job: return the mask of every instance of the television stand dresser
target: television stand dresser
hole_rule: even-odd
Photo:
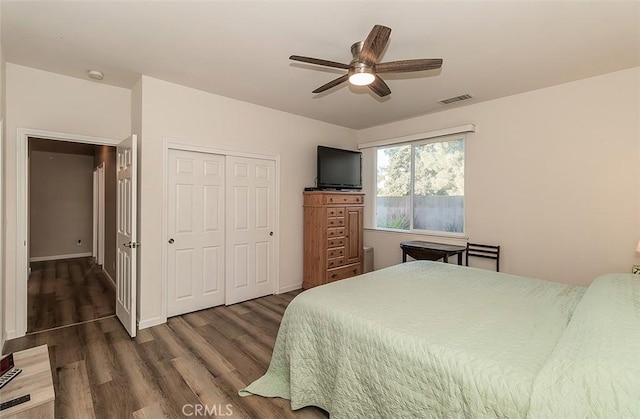
[[[364,194],[359,192],[319,191],[304,191],[304,270],[303,288],[305,289],[358,275],[363,273],[363,221]]]

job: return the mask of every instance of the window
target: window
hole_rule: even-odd
[[[416,230],[455,233],[463,233],[464,226],[464,137],[456,136],[445,138],[381,147],[377,147],[376,227],[380,228],[411,231]]]

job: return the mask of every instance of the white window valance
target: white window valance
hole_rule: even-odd
[[[438,137],[477,131],[474,123],[465,125],[453,127],[405,136],[368,142],[358,144],[358,149],[364,149],[390,145],[395,144],[404,143]]]

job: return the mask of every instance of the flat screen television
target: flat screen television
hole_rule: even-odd
[[[317,187],[320,189],[362,189],[362,153],[356,151],[346,150],[322,146],[318,146],[317,151]]]

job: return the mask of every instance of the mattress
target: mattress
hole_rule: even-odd
[[[336,418],[409,417],[432,418],[453,417],[528,417],[535,380],[552,355],[585,291],[584,287],[563,284],[430,261],[414,261],[307,290],[296,297],[287,308],[281,324],[270,365],[265,375],[240,392],[244,396],[252,394],[290,399],[293,410],[310,405],[319,406]]]

